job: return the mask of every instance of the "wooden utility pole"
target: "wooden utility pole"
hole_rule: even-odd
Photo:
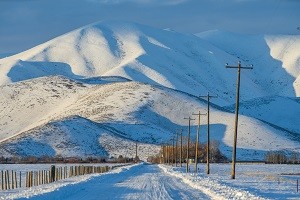
[[[167,151],[168,157],[167,155],[168,161],[168,165],[170,165],[170,156],[169,145],[167,145]]]
[[[210,98],[215,98],[218,96],[213,96],[209,95],[209,91],[206,96],[198,96],[203,98],[205,98],[203,97],[207,98],[207,146],[206,150],[207,154],[207,166],[206,173],[209,174],[210,174],[210,165],[209,167],[210,161]]]
[[[135,147],[135,162],[138,162],[138,145],[136,140]],[[126,158],[125,157],[125,159],[126,159]]]
[[[236,98],[235,115],[235,121],[234,138],[233,145],[232,162],[232,169],[231,178],[234,179],[235,179],[235,172],[236,154],[237,138],[238,120],[239,105],[240,87],[240,75],[241,69],[253,69],[253,66],[249,67],[241,67],[241,63],[239,60],[238,65],[239,66],[228,66],[227,62],[226,64],[226,68],[234,68],[238,69],[237,83],[236,92]]]
[[[182,139],[182,134],[183,130],[181,128],[180,137],[180,167],[182,167],[182,144],[183,140],[182,142],[183,137]]]
[[[165,164],[165,147],[166,146],[162,145],[162,160],[161,158],[162,162],[161,163]]]
[[[189,170],[189,162],[188,164],[189,160],[189,150],[190,136],[190,123],[192,120],[196,120],[194,119],[193,119],[189,117],[188,118],[184,118],[184,119],[188,119],[189,123],[188,130],[188,134],[187,149],[186,164],[186,171],[188,174]]]
[[[172,167],[175,162],[175,135],[172,140]]]
[[[195,172],[197,175],[198,170],[197,166],[198,162],[198,148],[200,133],[200,116],[203,115],[207,115],[205,114],[201,114],[200,110],[198,114],[191,114],[194,115],[198,115],[198,125],[196,138],[195,153]]]
[[[178,143],[179,135],[177,131],[176,136],[176,143],[175,156],[175,165],[177,168],[177,164],[178,150]]]

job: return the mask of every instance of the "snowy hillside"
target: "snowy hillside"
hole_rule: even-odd
[[[283,96],[299,97],[300,93],[300,35],[245,35],[221,31],[209,31],[197,34],[200,38],[205,40],[228,53],[229,54],[239,58],[245,65],[253,64],[255,69],[248,72],[243,73],[243,76],[251,77],[251,79],[256,81],[257,84],[262,85],[269,88],[269,95],[276,94]]]
[[[234,103],[236,71],[225,69],[224,63],[237,64],[237,54],[235,48],[229,50],[220,46],[210,44],[208,37],[199,38],[193,35],[187,35],[168,30],[161,30],[138,24],[111,21],[97,23],[83,27],[47,42],[22,53],[0,60],[0,84],[4,84],[42,76],[59,74],[74,79],[98,76],[121,76],[136,81],[153,84],[157,84],[187,92],[196,95],[205,94],[209,91],[220,96],[215,101],[220,105],[229,105]],[[257,97],[262,97],[267,95],[296,96],[299,86],[296,75],[299,71],[293,65],[300,61],[292,62],[287,66],[283,65],[271,56],[276,53],[275,49],[270,52],[267,44],[271,43],[280,47],[276,42],[286,40],[278,38],[274,41],[270,39],[266,41],[256,37],[254,41],[242,40],[239,47],[244,50],[240,56],[244,62],[256,65],[254,70],[243,73],[243,86],[242,99],[246,100]],[[239,41],[240,37],[228,37],[224,34],[219,36],[226,42],[233,38]],[[294,36],[293,48],[299,47],[299,37]],[[289,52],[283,55],[290,55],[295,59],[299,58],[298,52],[293,54]]]
[[[60,112],[62,108],[72,103],[80,93],[82,91],[87,87],[81,83],[72,81],[72,80],[61,77],[49,77],[46,77],[20,82],[16,84],[5,85],[0,87],[0,93],[2,97],[0,100],[0,113],[1,117],[0,124],[0,141],[8,138],[14,135],[28,130],[49,121],[49,115],[57,110]]]
[[[300,91],[299,82],[300,74],[300,35],[244,35],[221,31],[208,31],[197,35],[202,39],[206,40],[217,47],[234,56],[239,57],[244,65],[254,64],[254,69],[249,72],[246,69],[242,75],[242,88],[246,85],[243,81],[244,76],[255,78],[259,85],[266,85],[269,89],[269,93],[264,96],[257,98],[254,94],[252,99],[248,99],[242,98],[241,109],[241,113],[270,123],[292,132],[296,134],[300,133],[299,125],[300,113],[299,101],[295,100],[299,97]],[[226,107],[234,112],[234,105]],[[294,138],[299,140],[299,136]]]
[[[22,155],[27,155],[34,151],[39,152],[49,152],[49,154],[82,155],[100,154],[105,155],[109,150],[116,153],[112,146],[116,146],[123,140],[118,138],[125,138],[142,143],[156,144],[169,142],[174,133],[182,128],[185,135],[187,130],[187,122],[184,118],[199,110],[206,111],[206,102],[188,94],[162,87],[135,82],[112,83],[101,85],[92,85],[84,84],[61,77],[45,77],[2,86],[0,92],[6,94],[1,100],[0,106],[2,111],[0,115],[2,125],[0,135],[2,139],[1,151]],[[293,150],[299,148],[300,142],[291,140],[284,132],[255,119],[244,116],[240,117],[239,147],[238,158],[261,159],[265,150]],[[212,140],[219,140],[224,154],[230,157],[233,135],[234,114],[226,112],[214,106],[211,111],[211,134]],[[205,142],[206,120],[202,119],[201,133],[201,142]],[[192,137],[195,137],[196,127],[192,127]],[[14,95],[8,95],[8,91],[15,91]],[[157,148],[153,146],[151,152],[157,152]],[[26,150],[18,150],[26,145]],[[60,104],[62,97],[67,97]],[[30,113],[29,108],[36,112]],[[53,95],[54,90],[57,95]]]
[[[24,156],[34,155],[38,157],[45,155],[52,156],[61,155],[65,157],[68,156],[84,156],[107,156],[107,152],[100,146],[98,140],[100,133],[101,128],[97,124],[93,123],[88,120],[78,117],[72,117],[64,120],[52,122],[25,132],[20,135],[13,138],[12,140],[6,141],[6,144],[2,147],[9,153]]]
[[[300,98],[294,98],[275,96],[266,96],[268,97],[259,98],[246,101],[240,103],[240,113],[249,116],[268,122],[274,125],[278,126],[291,132],[291,138],[296,138],[294,139],[300,141]],[[236,105],[232,105],[232,106],[225,107],[230,110],[234,111]]]
[[[74,116],[60,120],[51,122],[45,125],[34,128],[8,140],[5,141],[0,147],[1,156],[35,156],[40,157],[45,156],[49,156],[53,157],[59,155],[65,157],[79,157],[83,158],[88,157],[103,157],[112,156],[117,157],[121,155],[128,157],[135,157],[135,142],[114,133],[103,125],[95,123],[82,117]],[[146,160],[149,155],[156,155],[159,150],[159,146],[150,144],[138,143],[138,154],[139,158]]]

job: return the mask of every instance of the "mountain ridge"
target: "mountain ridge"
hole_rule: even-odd
[[[201,95],[209,91],[218,95],[217,103],[222,106],[234,103],[235,90],[234,86],[236,77],[234,71],[225,69],[224,64],[228,63],[232,65],[237,64],[237,55],[220,47],[207,38],[200,38],[194,35],[178,33],[174,31],[162,30],[134,23],[104,21],[96,23],[77,29],[17,55],[0,60],[0,79],[2,84],[44,76],[60,74],[73,79],[77,79],[98,76],[120,76],[131,80],[166,86],[196,95]],[[252,52],[260,51],[264,53],[263,59],[268,63],[267,67],[262,67],[260,58],[255,63],[250,63],[251,57],[244,59],[240,57],[246,64],[254,64],[254,70],[248,71],[242,74],[242,85],[243,89],[241,99],[247,100],[253,98],[269,95],[294,96],[298,95],[298,80],[288,74],[276,59],[271,58],[266,42],[259,37],[257,44],[259,41],[258,49],[253,48]],[[271,72],[273,63],[277,72]],[[247,54],[251,53],[246,46],[241,46],[247,49]],[[241,41],[248,41],[240,37]],[[256,43],[252,41],[245,44]]]

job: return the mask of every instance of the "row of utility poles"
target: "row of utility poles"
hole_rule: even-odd
[[[207,133],[206,156],[206,173],[210,175],[210,117],[210,98],[215,98],[218,96],[213,96],[208,93],[207,95],[198,97],[202,98],[206,98],[207,104],[207,113],[202,113],[200,112],[191,114],[198,116],[198,123],[196,139],[195,150],[195,172],[197,173],[198,167],[197,169],[198,159],[198,149],[200,133],[200,123],[201,115],[207,115]],[[234,137],[233,141],[232,160],[232,165],[231,178],[235,180],[235,175],[236,153],[237,141],[238,121],[239,105],[240,87],[240,83],[241,69],[253,69],[253,66],[247,67],[242,67],[239,61],[237,66],[230,66],[226,63],[226,68],[233,68],[238,69],[238,72],[236,86],[236,97],[235,116]],[[190,139],[191,125],[191,121],[196,120],[190,117],[185,117],[184,119],[188,120],[188,128],[187,143],[186,166],[186,172],[189,172]],[[177,166],[177,162],[178,137],[179,137],[177,132],[176,137],[177,139],[173,138],[173,156],[175,155],[175,166]],[[168,155],[170,152],[170,146],[163,146],[163,156],[166,156],[168,164],[170,164],[170,155]],[[180,155],[179,157],[180,167],[182,167],[182,129],[180,135]],[[176,151],[174,155],[175,142],[176,140]]]
[[[209,174],[210,172],[210,165],[209,167],[210,161],[210,132],[209,130],[210,126],[210,117],[209,113],[210,105],[210,99],[218,96],[213,96],[208,93],[206,96],[199,96],[201,97],[205,97],[207,100],[207,113],[201,113],[201,111],[197,111],[199,112],[191,114],[194,115],[198,116],[198,122],[196,138],[195,149],[195,171],[197,174],[198,170],[198,166],[197,168],[198,160],[198,150],[200,134],[200,129],[201,115],[207,115],[207,135],[206,156],[206,164],[207,162],[206,173]],[[186,161],[186,171],[188,174],[189,170],[189,166],[190,144],[191,124],[191,121],[196,120],[196,119],[189,117],[184,119],[188,120],[188,133],[187,140]],[[170,155],[168,155],[169,150],[170,146],[164,146],[163,149],[163,155],[166,155],[167,161],[167,163],[170,163]],[[180,155],[179,157],[180,167],[182,167],[182,131],[181,129],[180,138],[180,145],[181,143],[180,150]],[[177,151],[174,152],[175,146],[174,144],[175,138],[171,140],[173,141],[172,155],[176,157],[172,159],[176,161],[175,162],[175,166],[177,166]],[[176,149],[177,150],[178,149],[177,145],[178,141],[178,134],[177,132]]]

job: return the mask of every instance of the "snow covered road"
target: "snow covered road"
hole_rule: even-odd
[[[19,188],[12,190],[0,191],[0,200],[5,199],[52,199],[136,199],[204,199],[225,200],[229,199],[240,200],[257,200],[274,199],[278,200],[289,199],[289,200],[300,199],[300,193],[296,191],[296,180],[300,178],[299,173],[299,165],[286,165],[244,164],[238,164],[237,169],[238,179],[232,180],[229,175],[231,168],[231,164],[211,164],[211,175],[205,174],[205,164],[199,164],[199,174],[189,173],[185,173],[185,166],[181,167],[176,167],[169,165],[152,165],[144,163],[137,164],[118,167],[108,172],[100,174],[91,174],[73,177],[62,180],[52,183],[29,188]],[[30,165],[20,165],[14,167],[33,167]],[[191,172],[195,170],[191,166]]]
[[[181,179],[168,175],[161,170],[157,165],[141,164],[129,168],[125,168],[119,173],[111,173],[95,177],[87,181],[72,185],[68,185],[52,192],[37,196],[35,196],[31,199],[105,199],[176,199],[210,199],[206,195],[182,182]]]

